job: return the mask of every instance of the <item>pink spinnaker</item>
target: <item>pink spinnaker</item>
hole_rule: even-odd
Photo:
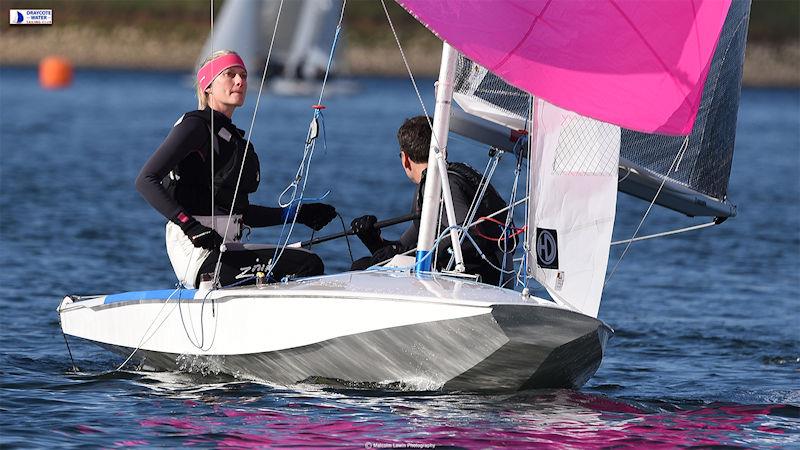
[[[511,84],[558,106],[596,119],[639,131],[683,136],[691,132],[710,65],[731,0],[397,0],[400,4],[438,36],[462,53]]]

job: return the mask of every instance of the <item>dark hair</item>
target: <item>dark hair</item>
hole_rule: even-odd
[[[406,153],[414,163],[424,163],[428,161],[428,157],[431,139],[431,130],[428,116],[421,115],[406,119],[398,131],[397,137],[400,150]]]

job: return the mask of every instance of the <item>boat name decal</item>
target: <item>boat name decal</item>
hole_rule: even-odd
[[[240,272],[234,279],[241,279],[255,277],[257,272],[268,272],[269,268],[269,264],[265,263],[260,264],[256,264],[239,268]]]

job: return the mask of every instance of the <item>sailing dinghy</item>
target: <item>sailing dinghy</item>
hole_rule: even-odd
[[[723,219],[736,213],[726,196],[750,3],[722,1],[641,3],[637,1],[447,1],[403,0],[399,3],[444,40],[429,165],[416,258],[397,257],[385,267],[270,284],[136,292],[91,296],[65,296],[58,309],[64,334],[93,342],[149,369],[208,371],[279,384],[314,382],[423,390],[502,391],[551,387],[581,387],[599,368],[612,329],[597,317],[605,278],[618,189],[684,213]],[[461,241],[465,227],[454,220],[444,161],[450,129],[494,146],[525,153],[528,163],[526,226],[521,267],[508,277],[518,290],[484,284],[458,271],[463,267],[458,245],[454,245],[454,272],[432,271],[432,251],[441,240]],[[510,142],[513,129],[525,129],[527,148]],[[531,296],[528,281],[538,281],[551,298]],[[439,204],[450,227],[438,236]],[[453,114],[453,98],[467,113]],[[709,168],[721,159],[726,165]]]
[[[247,67],[254,71],[265,66],[265,62],[269,56],[268,71],[271,75],[270,90],[273,94],[291,96],[313,96],[318,93],[329,62],[329,51],[340,37],[336,29],[342,7],[342,0],[295,0],[291,1],[269,0],[239,0],[224,3],[212,31],[209,35],[198,58],[198,63],[210,53],[212,48],[235,50],[243,59]],[[334,81],[328,80],[326,89],[329,94],[346,95],[358,90],[357,82],[336,77]],[[273,24],[276,37],[271,50],[263,45],[273,31]],[[341,68],[343,61],[337,61],[337,66]]]

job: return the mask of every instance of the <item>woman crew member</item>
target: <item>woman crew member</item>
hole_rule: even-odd
[[[239,240],[242,226],[261,227],[282,224],[293,219],[318,231],[336,216],[335,208],[327,204],[313,203],[283,208],[268,207],[250,204],[247,196],[257,190],[260,176],[259,160],[251,144],[248,148],[244,133],[231,122],[233,111],[244,103],[247,89],[247,72],[241,57],[233,51],[223,50],[214,53],[201,64],[197,74],[197,94],[199,109],[186,113],[176,122],[168,136],[145,164],[136,180],[136,188],[151,205],[168,219],[166,230],[167,251],[178,279],[187,287],[196,287],[203,274],[215,272],[221,243],[233,243]],[[274,280],[287,276],[309,276],[322,274],[325,266],[316,254],[303,249],[285,248],[277,263],[272,264],[275,246],[225,245],[232,249],[222,253],[219,282],[223,285],[249,280],[258,271],[268,272]],[[233,211],[231,224],[227,226],[228,214]],[[212,166],[213,170],[213,214],[212,209]],[[235,188],[241,173],[239,188]]]

